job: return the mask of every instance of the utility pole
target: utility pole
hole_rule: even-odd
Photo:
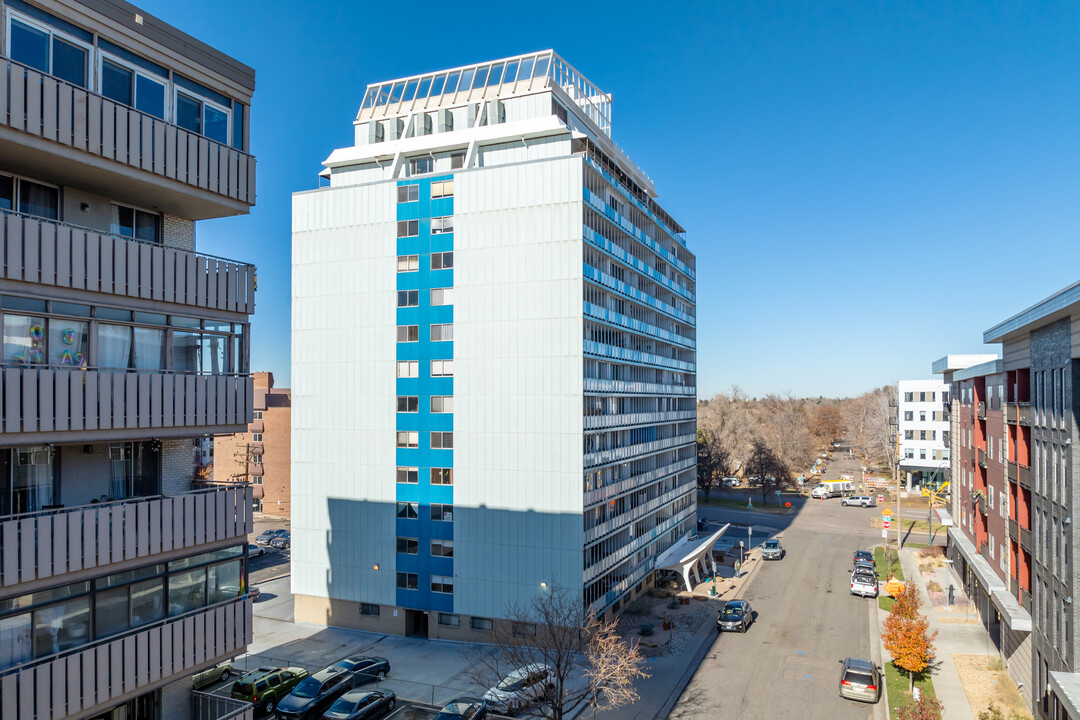
[[[889,420],[890,426],[893,428],[895,453],[893,461],[893,475],[897,496],[896,500],[897,504],[896,518],[897,522],[897,538],[898,552],[902,547],[902,537],[901,533],[902,521],[900,498],[900,485],[899,478],[900,456],[899,415],[899,409],[898,405],[899,399],[898,394],[895,400],[891,399],[889,404],[891,412],[891,416]]]

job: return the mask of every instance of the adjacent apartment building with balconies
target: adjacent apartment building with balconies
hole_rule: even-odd
[[[248,111],[254,87],[254,70],[120,0],[1,0],[0,13],[0,310],[0,716],[11,719],[188,717],[199,706],[191,691],[191,674],[243,652],[251,637],[251,606],[246,594],[246,537],[251,527],[251,490],[243,485],[198,490],[193,487],[193,439],[245,429],[252,418],[252,382],[248,374],[249,318],[254,309],[255,267],[196,251],[195,221],[247,213],[254,202],[254,159],[249,153]]]
[[[654,185],[611,139],[611,98],[551,50],[370,84],[355,119],[355,144],[333,152],[324,164],[329,186],[293,195],[293,587],[297,620],[429,637],[481,639],[513,602],[521,606],[557,583],[598,613],[613,613],[651,584],[659,554],[695,530],[696,269],[681,226],[657,203]]]
[[[1002,358],[951,376],[955,395],[960,397],[959,417],[966,420],[969,454],[954,463],[954,513],[965,518],[949,531],[950,553],[959,579],[969,588],[979,588],[993,600],[993,607],[979,607],[1012,676],[1018,680],[1038,719],[1080,718],[1080,645],[1076,631],[1080,617],[1075,601],[1079,586],[1075,560],[1080,544],[1072,531],[1073,517],[1080,517],[1080,496],[1074,489],[1080,462],[1074,449],[1080,441],[1077,422],[1080,409],[1080,283],[1075,283],[984,332],[983,342],[1002,345]],[[958,488],[958,473],[963,471],[967,480]],[[997,498],[991,507],[991,491]]]

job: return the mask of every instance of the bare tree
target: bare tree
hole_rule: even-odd
[[[712,488],[719,479],[729,476],[733,469],[733,460],[730,452],[719,440],[706,430],[699,429],[697,436],[697,472],[698,486],[707,500]]]
[[[772,450],[764,440],[759,440],[754,443],[753,450],[746,466],[747,477],[753,482],[760,481],[763,503],[767,503],[769,495],[791,485],[792,479],[790,470],[780,457]]]
[[[862,458],[869,465],[879,464],[891,469],[895,467],[897,458],[896,435],[896,386],[885,386],[864,394],[850,402],[849,423],[849,435]]]
[[[465,676],[479,686],[492,686],[512,672],[533,665],[547,665],[552,676],[547,698],[551,705],[550,718],[561,720],[587,702],[601,710],[612,709],[636,702],[638,695],[633,683],[636,679],[648,677],[644,670],[644,659],[635,643],[628,643],[618,635],[614,621],[601,619],[587,612],[581,598],[556,584],[540,590],[525,608],[513,603],[507,608],[506,619],[493,624],[491,645],[467,647],[464,653],[468,666]],[[518,695],[510,700],[510,711],[542,701],[543,697]]]
[[[762,399],[759,426],[759,436],[763,439],[774,454],[789,470],[809,467],[815,455],[814,442],[809,430],[809,415],[802,401],[788,393],[782,396],[771,394]]]
[[[827,444],[840,439],[846,429],[843,415],[837,406],[830,404],[820,404],[812,414],[810,429],[811,433],[819,442]]]

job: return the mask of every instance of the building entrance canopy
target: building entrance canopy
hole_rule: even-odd
[[[715,577],[716,571],[716,565],[712,550],[715,544],[730,527],[730,523],[725,525],[713,534],[705,537],[688,535],[682,538],[657,558],[656,568],[677,572],[683,578],[687,590],[692,590],[694,586],[691,580],[692,574],[701,562],[701,569],[706,569],[704,564],[706,557],[709,563],[709,567]]]

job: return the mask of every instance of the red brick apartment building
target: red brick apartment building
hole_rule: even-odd
[[[250,482],[254,491],[253,510],[264,514],[287,519],[291,514],[291,483],[290,474],[291,452],[291,389],[274,387],[273,373],[255,372],[254,377],[254,418],[244,433],[215,436],[214,441],[214,472],[213,479],[215,483]]]
[[[951,385],[951,474],[953,527],[949,527],[949,556],[956,579],[976,603],[981,619],[1037,718],[1080,718],[1080,675],[1077,671],[1079,646],[1075,630],[1079,619],[1073,598],[1078,588],[1075,561],[1078,543],[1071,529],[1072,517],[1080,512],[1080,496],[1072,490],[1078,467],[1077,411],[1080,406],[1080,286],[1079,282],[984,332],[983,341],[1002,344],[1002,358],[966,366],[950,355],[933,364]]]

